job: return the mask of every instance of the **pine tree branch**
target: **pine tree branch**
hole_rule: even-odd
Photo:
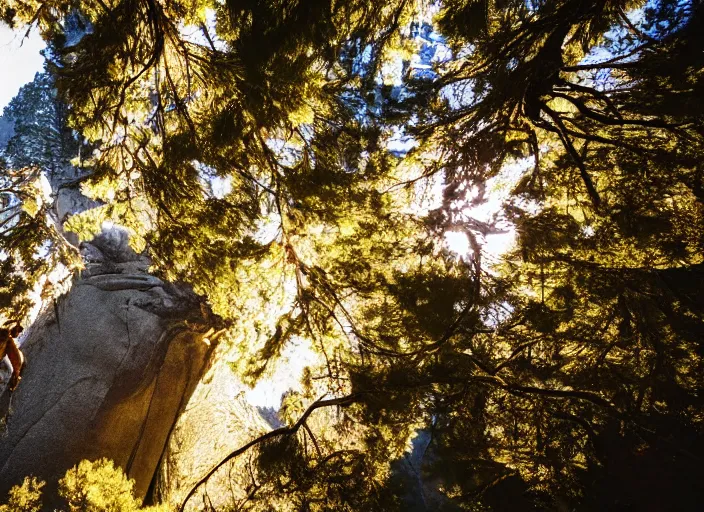
[[[546,123],[542,126],[551,131],[557,132],[565,148],[578,168],[582,179],[593,204],[596,209],[601,205],[601,198],[587,170],[583,160],[577,152],[573,144],[568,135],[567,130],[560,116],[543,102],[541,104],[542,111],[545,111],[557,126],[551,127]]]
[[[285,435],[287,436],[295,434],[300,428],[304,426],[307,419],[314,411],[320,408],[334,406],[348,406],[358,401],[364,393],[354,393],[346,396],[327,400],[319,399],[311,405],[307,409],[294,425],[287,427],[278,428],[260,436],[234,451],[224,458],[209,470],[191,489],[184,499],[178,511],[183,512],[187,503],[201,485],[205,484],[223,465],[246,452],[251,448],[269,440]]]
[[[620,118],[616,119],[598,112],[590,108],[581,100],[560,92],[552,92],[554,96],[562,98],[574,105],[580,113],[586,117],[603,124],[614,126],[632,125],[645,127],[669,129],[676,128],[682,126],[687,123],[682,123],[670,124],[658,119],[646,120],[626,119]]]

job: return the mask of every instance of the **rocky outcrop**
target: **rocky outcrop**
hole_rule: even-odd
[[[80,460],[108,457],[124,468],[128,476],[136,481],[135,492],[142,498],[147,493],[175,424],[209,363],[212,349],[203,339],[207,328],[198,302],[194,296],[145,273],[147,261],[134,258],[127,262],[96,262],[82,278],[76,280],[70,292],[44,311],[24,336],[22,346],[27,362],[22,381],[9,401],[9,392],[3,389],[0,407],[6,414],[5,432],[0,439],[0,496],[29,474],[45,479],[49,496],[55,491],[57,479]],[[99,255],[101,251],[93,246],[92,255]]]
[[[57,482],[67,469],[84,459],[93,460],[104,457],[114,460],[135,483],[137,497],[179,506],[194,484],[225,456],[272,427],[245,398],[246,389],[226,362],[232,357],[226,346],[217,347],[210,339],[212,318],[193,294],[147,273],[148,261],[129,250],[126,233],[115,228],[80,246],[87,268],[65,296],[45,309],[20,340],[27,362],[20,385],[12,395],[0,386],[0,417],[7,419],[0,440],[0,497],[29,474],[47,481],[48,506],[56,492]],[[189,509],[202,508],[204,502],[220,510],[246,498],[249,475],[244,457],[224,466],[189,502]]]

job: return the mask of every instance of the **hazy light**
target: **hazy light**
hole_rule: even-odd
[[[280,406],[282,395],[288,391],[303,391],[300,379],[305,367],[319,363],[320,358],[312,348],[307,340],[295,336],[282,351],[280,360],[272,362],[275,368],[272,376],[259,381],[255,387],[245,391],[245,397],[251,405],[259,407],[271,407],[278,410]]]
[[[31,31],[28,37],[24,37],[27,29],[15,31],[0,23],[0,109],[4,108],[17,93],[21,86],[33,80],[36,73],[43,69],[44,58],[38,53],[46,46],[36,30]]]
[[[482,252],[484,256],[488,257],[490,263],[496,262],[513,247],[516,237],[516,233],[514,225],[507,227],[505,232],[492,234],[488,234],[484,239],[482,246]]]
[[[214,197],[218,199],[222,199],[226,196],[232,192],[232,180],[230,176],[222,177],[216,176],[211,179],[212,190]]]
[[[468,256],[471,250],[469,240],[465,233],[452,231],[449,231],[444,234],[445,243],[448,249],[456,254],[460,257]]]

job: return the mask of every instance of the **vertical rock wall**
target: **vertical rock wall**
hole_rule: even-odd
[[[22,381],[10,400],[8,390],[3,390],[0,400],[0,412],[7,412],[5,431],[0,438],[0,496],[29,474],[47,480],[47,495],[55,492],[57,479],[82,459],[111,458],[135,479],[137,496],[145,496],[179,414],[188,400],[210,359],[210,348],[202,340],[203,335],[189,329],[184,320],[201,312],[174,288],[143,272],[138,261],[110,264],[111,272],[77,280],[70,292],[42,314],[26,334],[22,346],[27,362]]]

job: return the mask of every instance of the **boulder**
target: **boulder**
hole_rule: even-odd
[[[110,266],[110,272],[79,278],[68,293],[44,311],[24,335],[21,346],[27,361],[20,385],[12,395],[5,389],[0,397],[0,413],[5,413],[6,421],[0,442],[0,497],[29,474],[47,480],[46,495],[55,495],[57,482],[67,469],[84,459],[111,458],[136,482],[135,490],[138,497],[144,497],[149,489],[175,424],[211,359],[212,347],[203,341],[206,329],[199,303],[192,295],[139,271],[134,261]]]

